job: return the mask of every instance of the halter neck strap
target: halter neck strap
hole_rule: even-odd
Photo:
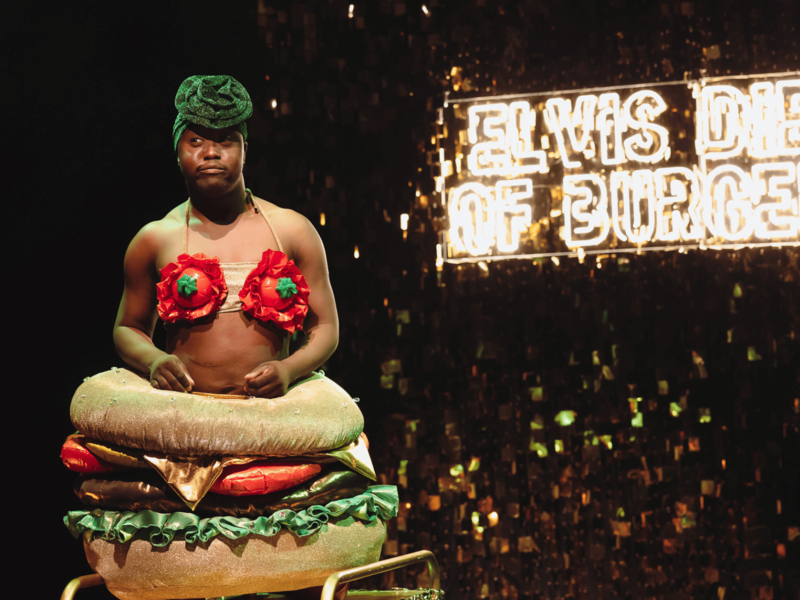
[[[256,201],[255,197],[249,189],[247,189],[248,196],[253,205],[255,211],[263,216],[267,225],[275,240],[279,251],[284,252],[282,244],[272,224],[268,213],[264,211]],[[185,217],[185,224],[183,230],[183,253],[188,255],[188,236],[190,216],[191,200],[189,199],[186,204]]]

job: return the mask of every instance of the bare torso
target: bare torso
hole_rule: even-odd
[[[129,244],[124,261],[125,285],[114,327],[114,343],[120,357],[133,369],[148,375],[153,388],[183,392],[197,391],[237,393],[270,398],[284,396],[291,384],[324,364],[338,346],[339,327],[334,296],[330,283],[324,246],[314,226],[303,215],[252,197],[245,186],[242,171],[247,149],[242,133],[234,127],[213,128],[189,125],[176,142],[177,161],[192,202],[184,202],[164,217],[143,227]],[[158,321],[156,287],[161,278],[159,271],[185,253],[216,257],[222,266],[232,263],[259,264],[265,250],[282,250],[301,272],[310,292],[294,314],[304,322],[281,323],[281,328],[252,319],[229,304],[222,313],[209,314],[190,323],[182,321],[167,326],[167,352],[155,347],[152,336]],[[303,343],[289,356],[286,331],[304,330]],[[236,275],[230,282],[243,280],[250,268],[241,264]],[[230,300],[238,299],[238,290],[229,291]],[[263,215],[270,215],[271,228]]]
[[[195,391],[230,394],[244,394],[244,376],[260,364],[271,360],[282,360],[288,356],[288,334],[270,323],[264,323],[240,311],[212,314],[192,322],[182,321],[167,325],[167,352],[181,359],[195,383]],[[217,257],[223,266],[227,263],[259,263],[263,252],[268,249],[279,250],[277,241],[262,215],[249,211],[227,226],[214,225],[213,232],[198,219],[191,219],[187,239],[188,254],[202,253],[210,257]],[[164,235],[156,259],[156,267],[158,271],[184,253],[185,203],[167,215],[160,223]],[[282,208],[258,199],[258,205],[268,213],[276,234],[280,237]],[[293,258],[289,241],[282,238],[283,250],[289,258]]]

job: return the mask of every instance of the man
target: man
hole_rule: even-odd
[[[338,317],[330,283],[323,244],[311,223],[302,215],[252,196],[246,188],[242,172],[247,150],[245,119],[253,113],[249,95],[235,79],[225,76],[194,76],[183,82],[174,101],[179,113],[172,132],[179,167],[186,182],[189,199],[171,210],[163,219],[146,225],[132,240],[124,259],[125,287],[114,329],[114,342],[122,360],[139,372],[149,373],[151,384],[159,389],[273,397],[283,395],[291,383],[310,374],[328,359],[338,345]],[[267,249],[282,253],[298,267],[310,291],[305,319],[293,315],[307,335],[306,343],[292,355],[287,354],[289,334],[283,313],[272,320],[259,318],[256,311],[247,312],[247,299],[236,300],[245,282],[236,280],[237,264],[258,265]],[[166,353],[153,346],[152,335],[162,303],[171,301],[158,295],[156,289],[166,270],[175,264],[176,257],[190,253],[215,257],[228,281],[224,307],[212,306],[200,318],[190,319],[183,315],[173,320],[161,315],[167,322]],[[225,273],[228,264],[232,275]]]

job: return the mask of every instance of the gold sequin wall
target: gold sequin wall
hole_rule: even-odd
[[[185,185],[176,169],[171,137],[176,87],[192,72],[227,72],[242,82],[254,98],[244,179],[257,196],[302,213],[314,224],[325,245],[341,323],[339,347],[324,371],[359,401],[377,474],[401,489],[402,514],[390,523],[384,555],[431,548],[441,562],[447,598],[744,600],[796,598],[800,588],[799,427],[800,299],[797,251],[782,249],[607,255],[573,259],[436,266],[445,213],[433,179],[439,175],[436,115],[446,96],[530,93],[798,70],[797,5],[789,1],[477,0],[252,1],[199,8],[193,3],[106,3],[89,12],[54,3],[14,28],[14,83],[35,55],[41,62],[8,97],[24,99],[25,133],[13,137],[22,157],[38,152],[36,178],[12,178],[37,184],[15,193],[14,242],[30,281],[21,283],[47,311],[13,316],[33,331],[13,338],[13,374],[25,391],[12,396],[20,448],[33,448],[36,457],[17,460],[21,474],[9,481],[31,481],[36,466],[49,474],[24,503],[26,514],[44,515],[51,555],[70,567],[38,594],[54,596],[70,578],[88,571],[81,549],[59,523],[65,512],[80,506],[71,491],[72,477],[58,462],[58,445],[70,434],[68,402],[82,378],[120,364],[109,339],[122,285],[122,260],[128,243],[140,228],[185,200]],[[419,570],[368,584],[427,585]],[[16,536],[40,547],[43,533]],[[686,125],[675,113],[675,136]],[[44,427],[47,435],[22,438]]]

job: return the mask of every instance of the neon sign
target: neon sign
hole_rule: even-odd
[[[439,133],[435,138],[440,168],[436,183],[449,223],[441,241],[445,262],[662,249],[740,247],[744,245],[800,245],[800,211],[798,192],[800,177],[800,73],[696,80],[632,88],[613,88],[522,96],[449,100],[439,117]]]

